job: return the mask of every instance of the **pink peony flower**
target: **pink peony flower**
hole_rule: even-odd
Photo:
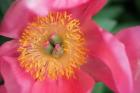
[[[118,39],[120,39],[124,44],[126,48],[127,54],[129,58],[130,62],[129,60],[131,66],[133,77],[134,87],[134,91],[131,93],[139,93],[140,91],[140,37],[139,39],[140,35],[140,26],[136,26],[138,27],[132,27],[125,29],[122,30],[116,35]]]
[[[133,86],[131,70],[125,50],[123,44],[118,41],[117,39],[100,27],[93,21],[92,21],[91,17],[97,13],[102,7],[105,4],[106,0],[35,0],[16,0],[6,14],[4,19],[0,27],[0,34],[14,39],[7,42],[0,47],[0,72],[4,80],[4,84],[0,90],[0,91],[4,91],[7,93],[67,93],[89,93],[96,82],[102,81],[116,93],[132,93],[132,88]]]

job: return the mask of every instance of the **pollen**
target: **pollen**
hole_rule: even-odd
[[[83,65],[86,61],[86,51],[84,35],[83,34],[80,27],[80,22],[79,20],[74,18],[69,14],[66,12],[56,12],[52,13],[49,13],[47,16],[43,17],[37,17],[34,21],[29,23],[25,28],[19,40],[19,46],[17,50],[19,54],[18,60],[21,67],[22,68],[27,72],[36,80],[43,80],[47,78],[56,79],[60,77],[64,77],[68,79],[74,77],[77,69],[80,69],[81,65]]]

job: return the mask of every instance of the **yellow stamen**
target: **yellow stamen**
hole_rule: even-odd
[[[70,15],[65,12],[58,12],[54,13],[49,13],[48,16],[44,17],[38,17],[36,21],[29,23],[29,25],[27,26],[22,34],[21,38],[19,40],[19,46],[18,51],[20,54],[18,59],[22,68],[23,68],[33,76],[34,78],[38,80],[42,80],[48,77],[52,79],[56,79],[59,77],[63,77],[70,78],[74,76],[75,70],[80,68],[80,66],[86,62],[86,54],[85,41],[84,37],[80,28],[80,24],[79,20],[75,19],[72,18],[71,15]],[[58,57],[54,57],[54,56],[49,54],[45,52],[43,44],[46,42],[50,40],[50,36],[54,33],[56,33],[62,39],[62,43],[60,48],[63,48],[63,55]]]

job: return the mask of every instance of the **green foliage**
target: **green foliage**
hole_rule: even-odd
[[[116,27],[118,22],[116,21],[118,20],[114,20],[117,18],[122,14],[124,10],[122,6],[118,5],[117,7],[116,5],[112,6],[108,5],[110,6],[107,6],[100,12],[95,16],[93,18],[100,26],[108,30],[108,31],[112,31],[114,27]]]
[[[0,21],[2,19],[5,13],[11,4],[14,0],[0,0]]]
[[[1,21],[5,13],[11,4],[14,0],[0,0],[0,19]],[[11,40],[12,39],[2,36],[0,36],[0,45],[7,41]]]
[[[3,15],[0,9],[0,21],[2,19]]]
[[[140,0],[133,0],[135,1],[131,0],[109,0],[109,2],[97,15],[93,17],[93,21],[94,19],[97,23],[98,24],[102,27],[111,32],[114,33],[118,32],[120,29],[125,28],[131,26],[133,26],[140,25]],[[135,6],[136,5],[138,6]]]
[[[100,26],[108,30],[109,31],[110,31],[117,25],[117,21],[116,21],[112,19],[106,19],[102,18],[98,19],[99,18],[95,19],[97,18],[93,19],[98,23],[96,24],[100,24]]]
[[[93,93],[112,93],[114,92],[110,90],[104,83],[100,82],[98,84],[97,82],[92,92]]]
[[[102,18],[111,19],[118,18],[124,11],[123,6],[119,5],[108,5],[110,6],[106,6],[106,7],[102,9],[102,11],[97,14],[97,16],[93,17],[97,19],[98,18]]]
[[[140,0],[134,0],[135,2],[136,7],[138,12],[140,13]]]
[[[5,42],[11,40],[11,38],[8,38],[0,35],[0,45],[1,45]]]

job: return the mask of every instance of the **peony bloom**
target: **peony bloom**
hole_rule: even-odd
[[[139,35],[140,37],[140,26],[136,26],[138,27],[132,27],[125,29],[122,30],[116,35],[119,40],[123,42],[126,48],[127,54],[129,58],[130,61],[128,62],[130,62],[133,76],[134,87],[134,91],[131,93],[139,93],[140,91],[140,43],[139,39],[140,41]]]
[[[16,0],[6,14],[4,19],[0,27],[0,34],[14,39],[7,42],[0,47],[0,72],[4,81],[4,85],[0,86],[0,92],[4,91],[8,93],[90,93],[93,86],[94,86],[95,82],[102,81],[116,93],[132,93],[132,76],[127,56],[126,55],[124,47],[118,40],[109,33],[105,31],[94,22],[91,17],[97,13],[102,7],[105,4],[106,0],[35,0]]]

